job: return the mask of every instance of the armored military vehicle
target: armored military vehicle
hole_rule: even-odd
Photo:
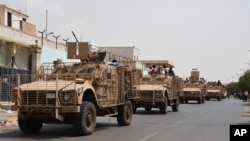
[[[224,86],[218,81],[219,82],[213,81],[207,83],[206,96],[206,100],[211,100],[209,99],[214,98],[218,100],[219,101],[221,101],[223,99],[225,91]]]
[[[133,112],[131,100],[133,95],[132,93],[132,89],[137,79],[137,74],[140,74],[133,68],[126,65],[119,65],[107,64],[103,62],[105,55],[105,51],[100,52],[92,49],[93,45],[89,42],[68,42],[68,59],[79,59],[82,61],[71,63],[64,63],[60,61],[55,61],[52,73],[48,75],[42,74],[35,76],[31,76],[34,82],[25,84],[19,85],[13,90],[13,100],[15,104],[12,109],[18,109],[18,124],[21,131],[25,133],[34,133],[40,131],[44,123],[51,124],[59,124],[63,123],[68,124],[72,124],[75,130],[78,135],[88,135],[93,133],[95,129],[97,116],[103,116],[116,117],[119,126],[126,126],[131,124]],[[21,79],[19,75],[17,79]]]
[[[145,108],[146,111],[151,111],[152,108],[159,108],[161,114],[166,114],[167,112],[167,106],[171,106],[173,111],[178,111],[179,109],[180,104],[179,100],[179,96],[181,89],[181,87],[180,89],[182,79],[181,79],[177,76],[170,76],[167,72],[168,68],[171,68],[175,66],[172,63],[167,60],[143,60],[140,62],[144,63],[146,68],[153,66],[153,68],[151,69],[156,69],[158,66],[158,70],[151,70],[148,74],[144,74],[140,81],[139,85],[134,85],[134,89],[136,96],[133,100],[133,112],[135,113],[137,108]]]
[[[205,93],[206,87],[205,81],[202,77],[201,80],[199,76],[199,71],[196,69],[192,69],[191,72],[191,77],[190,75],[189,79],[185,80],[184,83],[180,100],[182,104],[183,102],[188,103],[189,100],[193,100],[198,102],[199,104],[204,103],[205,103],[205,101],[206,91]]]

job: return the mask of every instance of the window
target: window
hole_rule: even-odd
[[[9,12],[7,12],[7,26],[12,27],[12,14]]]

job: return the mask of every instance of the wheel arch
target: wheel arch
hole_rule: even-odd
[[[88,88],[90,89],[86,89],[83,94],[82,97],[82,103],[84,101],[88,101],[92,102],[95,106],[97,108],[98,106],[98,109],[100,105],[99,105],[97,101],[97,97],[95,93],[92,89]]]

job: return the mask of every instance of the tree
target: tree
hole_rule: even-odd
[[[239,87],[243,93],[246,89],[247,90],[250,91],[250,70],[247,71],[243,74],[245,75],[242,75],[239,79],[239,84],[238,82]]]
[[[232,94],[241,92],[241,90],[238,85],[238,82],[232,82],[230,83],[225,86],[227,90],[227,92],[229,95],[233,95]]]

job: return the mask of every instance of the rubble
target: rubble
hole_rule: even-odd
[[[15,125],[17,125],[17,113],[16,111],[12,111],[7,109],[4,109],[0,108],[0,127]]]

